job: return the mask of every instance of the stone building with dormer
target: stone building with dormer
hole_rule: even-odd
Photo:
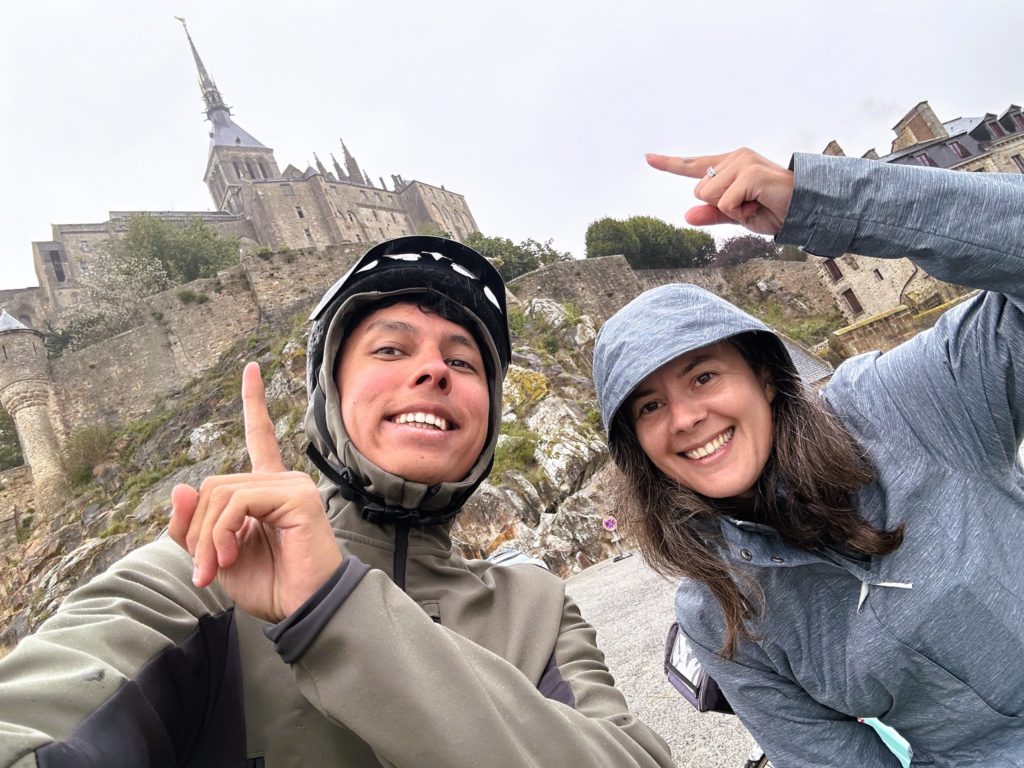
[[[1020,106],[1012,104],[999,114],[991,113],[976,117],[960,117],[944,122],[940,121],[927,101],[921,101],[892,128],[896,135],[889,154],[881,156],[873,149],[863,154],[864,158],[884,162],[975,172],[1024,173],[1024,115]],[[963,294],[965,290],[933,278],[907,259],[889,260],[846,254],[837,259],[818,259],[821,278],[848,321],[853,323],[904,305],[916,312],[936,307]],[[829,155],[845,155],[837,141],[831,141],[823,152]]]

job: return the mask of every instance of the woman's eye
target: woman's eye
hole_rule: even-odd
[[[650,413],[654,411],[658,408],[658,403],[655,401],[650,401],[642,404],[638,409],[638,414],[642,415]]]

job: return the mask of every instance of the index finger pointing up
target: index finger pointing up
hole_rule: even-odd
[[[259,365],[253,362],[246,365],[243,371],[242,384],[242,399],[246,446],[251,462],[253,472],[281,472],[285,471],[266,401],[264,388]]]
[[[687,158],[661,155],[652,153],[645,156],[649,165],[656,169],[691,178],[700,178],[706,175],[708,169],[723,161],[728,156],[724,154],[694,157]]]

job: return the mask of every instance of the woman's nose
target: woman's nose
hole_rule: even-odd
[[[706,417],[706,410],[699,401],[683,398],[679,398],[669,404],[671,416],[671,424],[673,431],[690,432]]]

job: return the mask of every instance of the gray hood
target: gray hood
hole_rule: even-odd
[[[383,298],[405,293],[416,294],[423,291],[411,289],[384,293],[376,292],[352,295],[335,314],[327,330],[323,360],[317,375],[318,386],[325,399],[323,418],[319,417],[317,398],[310,398],[303,425],[308,439],[333,466],[346,468],[366,492],[380,498],[387,505],[427,513],[444,510],[463,503],[489,472],[500,428],[502,381],[502,370],[497,351],[486,327],[467,309],[467,314],[478,326],[474,335],[482,346],[481,351],[488,362],[488,380],[490,399],[488,440],[481,454],[466,478],[458,482],[447,482],[433,486],[411,481],[385,471],[366,458],[351,441],[342,421],[340,400],[334,377],[336,359],[343,342],[348,318],[356,311]],[[321,496],[332,517],[347,503],[337,483],[322,473],[319,485]]]
[[[615,415],[633,390],[650,374],[681,355],[743,333],[758,332],[765,334],[766,342],[779,347],[791,370],[795,372],[791,357],[782,342],[767,325],[723,299],[697,286],[688,284],[670,284],[648,290],[623,307],[604,324],[595,345],[593,375],[604,426],[608,433]]]

